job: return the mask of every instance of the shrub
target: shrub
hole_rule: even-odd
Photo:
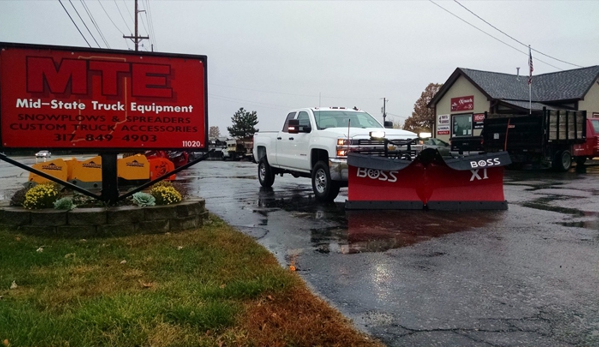
[[[183,183],[179,182],[174,182],[163,180],[153,185],[152,188],[161,187],[171,187],[175,189],[180,194],[182,198],[186,197],[188,194],[188,189]]]
[[[103,202],[94,198],[75,191],[73,194],[72,198],[73,204],[79,207],[100,207],[105,206]]]
[[[54,208],[58,210],[71,210],[77,207],[73,202],[74,201],[70,198],[66,197],[65,198],[61,198],[55,201],[54,204]]]
[[[141,192],[137,192],[131,196],[131,201],[132,199],[133,204],[137,205],[141,207],[149,206],[153,206],[156,205],[156,199],[152,195],[145,193]]]
[[[159,185],[153,187],[150,192],[150,193],[155,199],[157,205],[167,205],[182,202],[182,196],[173,186]]]
[[[28,190],[37,184],[33,183],[35,182],[28,181],[30,182],[25,183],[24,187],[16,191],[13,195],[10,200],[10,206],[23,206],[23,204],[25,200],[25,196]]]
[[[54,202],[58,199],[59,193],[58,189],[56,185],[51,183],[46,183],[37,185],[28,190],[25,196],[25,200],[23,203],[23,207],[29,209],[36,209],[51,208],[54,206]]]

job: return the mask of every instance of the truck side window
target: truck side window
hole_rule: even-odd
[[[284,132],[288,132],[288,128],[289,120],[294,119],[296,112],[290,112],[287,116],[285,121],[284,124],[282,131]]]
[[[299,123],[301,128],[305,128],[310,126],[310,121],[308,113],[304,111],[300,111],[297,118],[299,121]]]

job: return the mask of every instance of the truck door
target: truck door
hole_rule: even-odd
[[[288,168],[299,170],[310,170],[309,149],[309,133],[302,131],[310,126],[309,114],[305,111],[299,111],[295,119],[299,120],[301,132],[293,134],[284,133],[281,140],[278,140],[279,147],[278,152],[279,160],[279,164]]]
[[[275,141],[275,147],[272,151],[276,153],[276,162],[270,164],[286,168],[290,167],[292,153],[290,152],[290,148],[294,141],[289,139],[294,138],[296,134],[289,134],[288,129],[288,124],[290,119],[295,119],[297,112],[294,111],[289,113],[286,118],[283,128],[278,134]]]

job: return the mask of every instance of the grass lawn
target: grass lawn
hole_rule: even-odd
[[[273,256],[251,238],[233,229],[212,214],[201,229],[177,233],[80,240],[32,236],[13,231],[0,230],[0,343],[9,346],[382,346],[355,330],[344,317],[310,292],[297,274],[281,267]]]

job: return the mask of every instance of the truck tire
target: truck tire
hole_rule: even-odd
[[[329,167],[326,162],[322,161],[317,162],[312,171],[312,183],[313,191],[317,200],[325,202],[329,202],[334,200],[338,194],[340,189],[340,183],[332,180],[331,179],[330,174]]]
[[[275,180],[275,176],[271,167],[268,162],[268,161],[265,155],[259,162],[258,167],[258,178],[260,183],[262,187],[268,188],[272,186]]]
[[[571,168],[572,162],[572,157],[570,151],[566,150],[564,150],[556,153],[555,157],[552,164],[553,168],[557,171],[563,172],[567,171]]]

